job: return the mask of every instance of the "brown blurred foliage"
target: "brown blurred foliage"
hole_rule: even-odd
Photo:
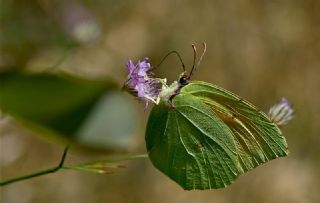
[[[286,202],[290,203],[307,202],[320,202],[320,177],[319,172],[320,116],[320,1],[314,0],[252,1],[248,0],[230,1],[215,0],[211,1],[152,0],[148,1],[97,1],[0,0],[0,71],[15,68],[25,68],[35,71],[46,70],[62,58],[64,62],[52,71],[61,70],[85,77],[96,78],[111,76],[121,84],[126,77],[125,63],[127,59],[139,60],[147,55],[155,65],[168,51],[175,50],[179,51],[187,65],[192,63],[191,43],[207,42],[208,48],[206,56],[193,78],[219,85],[240,95],[265,110],[282,97],[288,98],[293,104],[296,112],[294,120],[283,130],[289,144],[290,153],[288,157],[272,161],[242,176],[228,188],[208,191],[183,191],[179,186],[155,169],[148,160],[125,162],[127,168],[117,171],[112,175],[101,175],[65,171],[10,185],[0,190],[0,198],[2,203],[57,202],[185,202],[215,202],[219,203],[238,202]],[[34,136],[10,118],[2,116],[0,125],[1,163],[1,180],[45,168],[58,162],[62,147],[49,143]],[[141,126],[128,150],[130,154],[145,153],[144,130],[147,113],[143,112],[143,106],[136,104],[137,109],[141,112]],[[166,77],[171,81],[175,80],[181,72],[178,59],[171,56],[156,72],[162,77]],[[100,159],[105,154],[91,154],[71,149],[67,162]]]

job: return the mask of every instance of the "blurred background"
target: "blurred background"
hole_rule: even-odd
[[[241,202],[279,202],[283,203],[320,202],[320,163],[319,159],[320,105],[320,1],[314,0],[252,1],[246,0],[232,1],[212,0],[194,1],[170,0],[154,1],[117,1],[99,0],[93,1],[25,0],[0,0],[0,69],[1,75],[23,69],[34,73],[67,74],[73,77],[93,81],[104,81],[115,84],[116,88],[121,87],[127,75],[124,65],[129,58],[135,61],[149,56],[152,64],[157,64],[166,53],[176,49],[182,56],[185,63],[190,67],[192,60],[191,42],[200,45],[204,40],[207,44],[207,52],[202,63],[193,78],[216,84],[232,91],[255,104],[265,111],[282,97],[286,97],[293,103],[295,110],[295,119],[282,130],[289,144],[290,156],[274,160],[240,176],[232,185],[225,189],[206,191],[184,191],[175,183],[153,167],[148,159],[121,162],[126,167],[114,170],[112,174],[102,175],[84,172],[64,171],[9,185],[0,189],[0,201],[4,203],[69,202],[83,203],[92,202],[178,202],[191,203],[214,202],[218,203]],[[129,95],[112,90],[95,104],[90,114],[86,114],[85,125],[78,126],[74,138],[75,146],[71,148],[66,161],[69,164],[102,159],[130,154],[145,154],[144,133],[148,112],[143,110],[143,105]],[[54,138],[25,124],[11,114],[2,113],[0,120],[0,179],[3,180],[54,166],[58,163],[64,147],[63,133],[69,133],[63,129]],[[179,60],[172,56],[156,71],[159,77],[166,77],[171,82],[177,79],[181,72]],[[31,102],[27,92],[17,103]],[[49,99],[60,101],[68,97],[67,93],[63,96]],[[41,101],[43,106],[51,107]],[[23,95],[23,89],[17,92]],[[35,109],[31,108],[31,115]]]

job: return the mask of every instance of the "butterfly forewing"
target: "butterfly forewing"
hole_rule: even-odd
[[[247,171],[269,160],[279,157],[285,156],[288,154],[286,141],[277,125],[271,122],[267,116],[253,105],[234,94],[220,87],[204,82],[195,81],[182,88],[182,92],[191,94],[195,96],[208,106],[209,106],[214,113],[227,125],[231,132],[236,143],[238,160],[241,164],[243,171]]]

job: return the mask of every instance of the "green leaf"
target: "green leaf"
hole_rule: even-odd
[[[83,145],[102,148],[111,148],[113,143],[122,148],[128,142],[128,136],[130,136],[134,127],[134,122],[130,123],[127,119],[133,120],[132,111],[120,92],[115,91],[116,86],[111,80],[88,80],[64,74],[39,73],[17,72],[11,72],[0,74],[0,108],[2,112],[12,115],[25,126],[50,138],[72,140]],[[115,122],[123,122],[124,128],[121,132],[109,125],[110,115]],[[119,139],[110,138],[111,131],[115,132]],[[121,112],[116,112],[112,109],[125,109],[125,114]],[[113,107],[109,108],[110,104]],[[112,104],[108,101],[112,101]],[[116,140],[116,142],[111,141]]]
[[[253,168],[262,163],[280,156],[285,156],[287,153],[285,140],[277,126],[271,122],[263,113],[259,111],[252,105],[233,94],[223,89],[207,83],[197,82],[193,82],[181,89],[181,93],[173,98],[173,104],[174,108],[170,108],[167,103],[163,102],[153,108],[149,117],[146,133],[146,143],[149,156],[154,166],[175,181],[185,189],[201,189],[222,188],[227,186],[233,182],[240,174]]]

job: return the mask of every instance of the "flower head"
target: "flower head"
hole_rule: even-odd
[[[291,106],[291,104],[287,99],[283,98],[282,98],[280,102],[271,107],[268,114],[271,120],[279,126],[282,126],[287,124],[293,117],[294,110],[293,109]]]
[[[138,62],[136,65],[130,60],[126,63],[126,67],[129,72],[129,74],[127,80],[125,84],[125,88],[131,93],[145,103],[145,109],[150,101],[154,103],[158,104],[160,99],[159,96],[160,91],[161,93],[162,85],[165,84],[165,80],[159,78],[155,78],[150,63],[148,57],[143,60]]]

